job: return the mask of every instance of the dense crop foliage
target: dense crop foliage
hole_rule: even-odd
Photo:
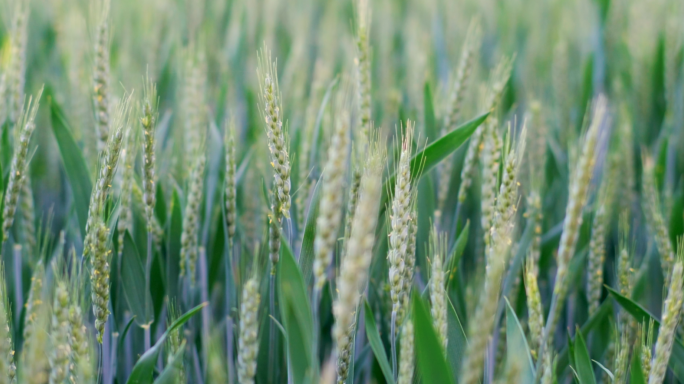
[[[0,384],[313,383],[488,383],[684,383],[684,3],[680,0],[513,0],[509,1],[443,0],[174,0],[1,0],[0,11],[0,252]]]

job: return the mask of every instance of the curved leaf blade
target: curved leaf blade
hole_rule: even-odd
[[[289,245],[283,240],[281,247],[281,259],[278,265],[278,290],[282,322],[287,334],[287,351],[294,381],[298,383],[313,383],[317,381],[312,376],[315,367],[312,350],[313,340],[313,319],[310,307],[305,283]]]
[[[147,289],[146,279],[144,265],[135,243],[127,229],[124,236],[124,244],[121,262],[121,278],[124,295],[129,306],[135,317],[135,321],[140,327],[148,327],[153,320],[152,300],[150,293]]]
[[[596,384],[596,380],[594,374],[592,364],[587,347],[581,332],[579,332],[579,327],[577,328],[577,336],[574,345],[574,354],[576,367],[575,367],[580,384]]]
[[[508,364],[517,364],[520,370],[519,377],[520,381],[526,383],[530,383],[534,381],[535,371],[529,347],[523,330],[516,315],[507,298],[504,297],[506,305],[506,340],[507,350],[509,354]],[[515,353],[510,352],[515,351]]]
[[[414,292],[412,299],[413,315],[415,334],[415,349],[418,370],[424,383],[432,383],[455,384],[454,377],[442,351],[442,347],[434,330],[431,317],[420,295]]]
[[[193,308],[180,317],[173,323],[172,323],[152,347],[143,354],[135,365],[127,381],[127,384],[151,384],[154,370],[159,355],[169,334],[180,327],[207,305],[207,303],[205,302]]]
[[[433,142],[424,149],[413,156],[410,163],[411,177],[417,181],[419,178],[426,174],[440,162],[446,158],[460,147],[464,143],[486,119],[489,113],[487,112],[466,122],[441,138]],[[396,174],[393,174],[386,182],[383,191],[381,210],[385,210],[389,196],[389,191],[392,191],[396,180]]]
[[[306,283],[310,282],[312,277],[314,253],[314,244],[316,225],[316,221],[318,216],[321,191],[321,183],[319,180],[314,188],[309,206],[302,243],[300,249],[298,262]]]
[[[154,384],[176,384],[180,373],[183,368],[183,357],[185,350],[185,341],[183,341],[177,352],[172,356],[171,360],[164,369],[158,378],[154,382]]]
[[[69,180],[73,196],[73,201],[78,219],[81,235],[85,237],[85,227],[87,221],[92,183],[89,172],[81,151],[72,136],[70,126],[60,106],[54,98],[49,97],[52,130],[57,142],[67,176]]]
[[[654,328],[654,334],[657,335],[659,329],[660,323],[654,316],[644,309],[638,304],[628,298],[623,296],[612,288],[605,286],[611,295],[614,297],[615,301],[642,324],[648,324],[649,320],[653,320]],[[676,338],[673,344],[672,351],[668,365],[679,380],[684,380],[684,345],[680,338]]]
[[[387,357],[387,355],[379,334],[372,310],[366,299],[365,301],[365,308],[364,315],[366,331],[370,345],[374,355],[380,366],[387,383],[394,384],[393,372]]]

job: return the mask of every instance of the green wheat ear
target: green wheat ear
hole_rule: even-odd
[[[98,137],[98,152],[104,151],[108,144],[111,127],[110,122],[111,109],[109,84],[110,70],[110,49],[109,42],[110,25],[109,20],[110,4],[110,0],[102,0],[102,12],[96,32],[94,55],[93,82],[93,94]]]
[[[16,375],[16,366],[14,360],[14,355],[11,326],[12,317],[7,294],[7,287],[5,279],[5,272],[4,265],[0,260],[0,348],[0,376],[7,379],[6,383],[14,383]]]
[[[658,384],[663,382],[665,376],[675,337],[676,329],[682,309],[682,305],[684,300],[684,268],[682,258],[684,252],[681,247],[682,243],[681,241],[677,260],[672,270],[669,287],[668,286],[667,297],[664,301],[659,332],[655,347],[655,351],[648,381],[649,384]]]
[[[142,116],[140,120],[143,136],[143,187],[144,193],[143,198],[148,231],[151,234],[154,230],[153,226],[156,192],[155,186],[156,182],[155,167],[156,169],[155,150],[155,133],[157,114],[157,95],[156,86],[147,75],[144,81],[142,108]]]
[[[314,252],[315,256],[313,268],[315,280],[314,285],[316,290],[321,290],[326,282],[328,269],[332,261],[332,256],[340,227],[343,208],[343,193],[345,185],[345,177],[348,160],[349,126],[350,115],[346,111],[341,113],[337,120],[335,131],[328,150],[328,159],[324,169],[322,193],[316,225],[316,234],[314,242]]]
[[[22,116],[17,123],[17,129],[10,169],[4,200],[2,228],[2,243],[4,244],[9,238],[9,231],[13,223],[20,192],[26,175],[29,143],[36,126],[35,120],[43,90],[42,87],[35,98],[30,97],[25,106],[22,106],[23,112]]]
[[[375,237],[375,229],[377,222],[377,215],[366,216],[358,214],[354,216],[351,233],[346,246],[346,253],[341,262],[340,274],[337,281],[338,291],[338,297],[333,306],[333,312],[335,319],[333,334],[338,361],[337,365],[338,377],[338,383],[342,383],[346,380],[354,336],[355,311],[359,304],[359,294],[367,282]],[[362,212],[378,212],[382,189],[381,178],[385,152],[379,145],[373,143],[370,147],[369,157],[360,184],[357,211]]]
[[[199,223],[200,207],[203,195],[204,183],[204,171],[206,160],[204,153],[202,152],[195,155],[196,160],[190,177],[187,201],[183,218],[183,231],[181,237],[180,264],[180,276],[189,275],[191,287],[195,285],[198,250]]]
[[[409,277],[406,270],[408,254],[411,249],[409,245],[411,234],[410,230],[414,197],[416,193],[412,185],[412,177],[410,167],[410,160],[412,156],[412,147],[415,124],[407,120],[406,129],[401,142],[401,150],[397,172],[396,182],[394,188],[390,219],[391,231],[389,237],[388,261],[389,265],[389,280],[392,305],[392,316],[397,325],[402,323],[405,310],[403,306],[406,296],[405,288],[411,284],[405,280]]]
[[[415,367],[414,340],[414,327],[412,319],[408,315],[406,320],[402,326],[401,340],[400,361],[398,378],[397,383],[400,384],[409,384],[413,383],[413,378]]]
[[[237,220],[237,198],[236,175],[236,165],[235,122],[234,118],[226,121],[224,132],[225,161],[226,165],[225,174],[225,205],[226,225],[228,232],[228,237],[231,244],[234,240],[236,232]]]
[[[258,310],[260,301],[259,286],[258,281],[256,277],[251,277],[245,284],[242,291],[242,299],[240,309],[240,327],[238,351],[238,379],[241,384],[253,384],[256,373],[257,365],[257,358],[259,345],[258,331]]]

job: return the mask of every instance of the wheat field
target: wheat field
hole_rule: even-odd
[[[684,383],[684,3],[680,0],[289,0],[0,0],[0,222],[0,384],[268,384],[442,384],[610,384]]]

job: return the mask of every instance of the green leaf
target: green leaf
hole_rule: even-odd
[[[305,283],[291,250],[284,238],[281,247],[281,258],[278,264],[278,279],[279,287],[278,291],[282,323],[287,333],[287,351],[293,378],[296,383],[317,383],[314,372],[316,368],[312,351],[313,339],[313,320]]]
[[[183,357],[185,350],[185,341],[183,341],[171,360],[164,369],[158,378],[154,382],[154,384],[177,384],[179,375],[183,368]]]
[[[638,323],[647,324],[652,319],[654,323],[654,335],[657,335],[659,329],[660,323],[654,316],[644,309],[638,304],[609,287],[606,286],[609,292],[614,298],[616,302],[636,319]],[[676,338],[673,344],[672,351],[668,365],[679,380],[684,380],[684,345],[680,339]]]
[[[365,304],[365,308],[364,315],[366,331],[371,348],[380,366],[387,383],[394,384],[393,372],[387,357],[387,354],[385,350],[378,331],[372,309],[366,300],[364,300]]]
[[[584,323],[580,329],[580,333],[587,338],[591,331],[595,328],[607,317],[612,314],[612,304],[607,300],[600,305],[595,314]],[[571,350],[570,353],[567,346],[558,354],[557,361],[557,368],[558,372],[563,372],[570,363],[569,360],[573,353]]]
[[[413,315],[415,334],[415,349],[418,371],[422,378],[422,382],[428,383],[455,384],[454,377],[442,351],[442,346],[433,327],[431,317],[424,302],[418,293],[414,291],[412,299]]]
[[[314,253],[314,245],[316,222],[319,210],[319,204],[322,187],[320,181],[317,182],[311,197],[305,227],[302,243],[300,249],[299,262],[299,266],[304,277],[304,281],[308,283],[311,281],[312,276]]]
[[[439,134],[435,115],[433,99],[431,91],[429,82],[425,82],[423,91],[424,115],[424,124],[425,134],[428,141],[429,142],[433,141],[437,138]]]
[[[423,150],[415,154],[411,160],[410,166],[412,179],[417,179],[423,175],[427,174],[430,170],[456,150],[474,133],[478,126],[484,122],[489,113],[485,113],[463,124],[439,139],[433,142]],[[383,191],[381,210],[386,208],[389,197],[389,191],[393,191],[397,175],[393,174],[386,182]]]
[[[582,74],[582,87],[580,103],[579,107],[582,118],[578,120],[578,129],[581,129],[585,121],[586,113],[587,115],[590,102],[594,93],[593,90],[594,57],[594,55],[590,54],[585,63]]]
[[[323,117],[327,104],[328,104],[334,89],[339,82],[339,76],[336,76],[329,84],[327,88],[318,111],[317,116],[315,122],[314,131],[314,135],[311,142],[312,144],[310,156],[308,160],[308,165],[307,169],[313,168],[316,163],[318,156],[319,142],[320,136]]]
[[[665,37],[661,32],[658,38],[652,70],[652,85],[650,89],[651,93],[650,99],[652,104],[651,105],[649,127],[651,128],[646,131],[648,135],[649,143],[659,135],[664,119],[667,105],[665,81],[666,77],[666,46]]]
[[[609,376],[611,380],[614,380],[614,376],[612,372],[602,364],[601,363],[597,361],[592,359],[593,364],[594,363]]]
[[[134,315],[138,325],[142,327],[148,327],[153,320],[152,300],[149,292],[147,289],[146,279],[144,266],[136,245],[128,231],[126,231],[124,237],[124,244],[121,263],[121,276],[123,291],[130,309]],[[147,257],[153,257],[152,255]]]
[[[659,193],[662,192],[665,185],[665,176],[667,165],[668,150],[669,146],[669,140],[667,135],[664,136],[660,143],[654,169],[654,177],[657,190]]]
[[[118,346],[117,351],[124,351],[124,344],[125,338],[133,323],[135,319],[134,315],[127,323],[124,327],[123,331],[121,332],[119,337],[118,338]]]
[[[167,219],[167,215],[166,208],[167,206],[161,183],[157,183],[157,187],[155,193],[155,215],[159,222],[161,226],[165,225]]]
[[[447,359],[456,377],[459,377],[461,364],[467,348],[467,338],[464,326],[459,318],[454,306],[450,299],[448,300],[447,323],[447,333],[448,337],[447,350]]]
[[[504,298],[506,303],[506,345],[509,352],[508,359],[508,364],[516,364],[520,370],[519,378],[521,383],[531,383],[534,381],[535,371],[529,347],[523,330],[516,315],[507,298]]]
[[[171,333],[186,323],[189,319],[200,311],[204,307],[209,303],[205,302],[195,307],[187,312],[172,323],[152,347],[141,356],[135,365],[127,381],[127,384],[148,384],[152,383],[152,377],[159,354],[163,348],[166,340]]]
[[[445,264],[448,266],[447,271],[453,271],[457,268],[459,264],[468,241],[469,233],[470,221],[468,220],[458,236],[452,247],[451,251]]]
[[[574,355],[576,367],[575,367],[580,384],[596,384],[596,380],[594,374],[592,365],[585,341],[578,327],[577,334],[574,345]]]
[[[62,110],[54,98],[50,98],[52,130],[57,142],[64,165],[64,168],[69,179],[75,207],[79,223],[79,228],[82,236],[85,236],[85,230],[88,214],[92,184],[87,166],[80,149],[73,138],[70,127]]]

